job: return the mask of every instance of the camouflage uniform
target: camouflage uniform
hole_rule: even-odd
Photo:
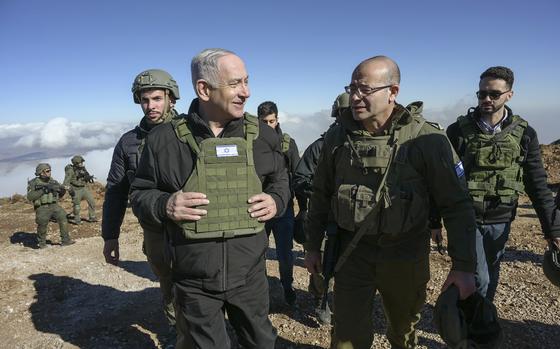
[[[84,158],[78,155],[72,158],[72,164],[68,164],[65,168],[65,178],[63,184],[69,191],[72,197],[74,221],[75,224],[81,224],[80,209],[81,211],[81,201],[86,199],[88,206],[89,221],[93,222],[97,221],[95,210],[95,201],[90,191],[87,187],[88,182],[92,181],[92,177],[88,178],[89,174],[83,165]]]
[[[41,172],[46,169],[51,167],[46,164],[39,164],[36,173],[37,177],[28,182],[27,193],[27,199],[33,202],[36,215],[37,232],[38,240],[38,247],[42,248],[46,246],[47,227],[50,219],[55,218],[59,225],[61,244],[64,245],[72,243],[68,233],[66,213],[58,204],[59,198],[63,196],[65,192],[64,188],[55,180],[49,177],[41,176]]]

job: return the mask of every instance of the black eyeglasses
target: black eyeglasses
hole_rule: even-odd
[[[487,91],[480,90],[476,92],[477,98],[481,100],[487,98],[485,97],[489,97],[492,100],[496,100],[498,99],[504,94],[511,91],[512,90],[508,90],[503,92],[493,90]]]
[[[344,87],[345,90],[349,95],[356,94],[361,98],[365,96],[368,96],[383,89],[393,86],[394,85],[388,85],[377,87],[363,86],[349,85]]]

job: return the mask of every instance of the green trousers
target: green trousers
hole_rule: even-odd
[[[74,191],[74,195],[72,198],[74,219],[76,223],[81,222],[80,212],[81,208],[81,201],[86,200],[88,205],[88,209],[89,219],[92,220],[96,219],[95,206],[95,201],[90,191],[87,187],[79,187],[73,186]]]
[[[376,292],[380,293],[387,322],[387,337],[393,348],[413,348],[418,344],[414,326],[420,319],[420,312],[426,300],[426,286],[430,276],[429,271],[429,260],[427,255],[419,260],[405,260],[396,258],[389,260],[377,260],[375,250],[377,246],[370,237],[364,237],[360,242],[335,276],[334,293],[334,326],[331,342],[331,348],[342,349],[370,349],[373,341],[373,316],[374,300]],[[341,251],[344,251],[350,239],[341,240]]]
[[[164,257],[164,249],[165,247],[163,234],[144,230],[144,251],[152,270],[159,280],[163,301],[163,310],[169,325],[170,326],[175,326],[175,318],[174,295],[172,275],[170,266]]]
[[[66,214],[65,210],[56,203],[52,203],[50,204],[46,204],[39,207],[35,210],[37,228],[38,242],[40,246],[45,246],[46,243],[47,229],[50,218],[55,218],[59,224],[60,234],[61,241],[65,241],[69,240],[67,221]]]

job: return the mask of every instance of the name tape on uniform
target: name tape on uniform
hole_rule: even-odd
[[[238,156],[238,154],[237,145],[217,145],[216,148],[216,156],[219,157],[225,157]]]

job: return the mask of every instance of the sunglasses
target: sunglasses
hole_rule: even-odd
[[[477,98],[481,100],[487,98],[485,97],[489,97],[492,100],[496,100],[498,99],[504,94],[511,91],[512,90],[508,90],[503,92],[493,90],[487,91],[480,90],[476,92]]]

